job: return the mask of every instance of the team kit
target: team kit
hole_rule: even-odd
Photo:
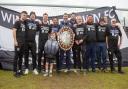
[[[94,23],[92,15],[88,15],[87,20],[84,24],[84,22],[82,17],[73,13],[72,13],[69,18],[69,14],[65,13],[63,15],[63,20],[59,23],[57,17],[53,17],[52,20],[52,24],[49,24],[48,14],[44,13],[42,18],[41,21],[37,21],[36,18],[36,13],[32,11],[29,16],[26,11],[22,11],[20,14],[19,18],[15,23],[12,28],[14,41],[15,51],[14,63],[13,68],[15,78],[16,77],[21,77],[22,75],[26,75],[30,72],[29,63],[29,58],[31,53],[32,59],[32,68],[33,74],[38,75],[39,73],[43,73],[43,76],[47,76],[51,77],[53,76],[53,72],[54,66],[55,68],[57,73],[59,74],[64,71],[66,73],[70,73],[71,69],[76,73],[82,72],[84,75],[89,73],[87,72],[96,72],[96,68],[97,68],[102,72],[106,72],[108,71],[107,60],[107,55],[108,55],[110,67],[110,72],[123,74],[122,67],[122,56],[120,51],[120,47],[122,43],[122,34],[120,30],[121,30],[116,19],[115,18],[111,19],[111,23],[108,23],[108,18],[106,17],[100,17],[99,21],[98,23]],[[70,28],[69,31],[72,30],[72,35],[73,39],[72,43],[71,41],[72,39],[69,33],[65,31],[62,31],[63,35],[60,36],[59,32],[63,27],[67,27]],[[63,44],[62,42],[64,42],[64,44],[68,44],[71,42],[72,46],[68,49],[65,50],[61,47],[60,47],[59,43]],[[117,62],[118,70],[115,69],[114,64],[114,55],[117,59]],[[37,32],[39,37],[38,40],[38,46],[37,46],[35,38],[37,34]],[[22,67],[23,60],[24,58],[24,67]],[[62,40],[58,41],[58,37],[62,38],[60,39]],[[97,59],[97,66],[95,63]],[[38,48],[38,54],[36,51]],[[55,61],[56,65],[55,67],[54,64]],[[65,48],[66,46],[61,45]],[[72,56],[72,61],[71,59]]]

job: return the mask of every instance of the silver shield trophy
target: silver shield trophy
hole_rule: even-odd
[[[57,39],[60,47],[62,49],[65,51],[70,50],[72,47],[74,43],[74,35],[73,31],[70,27],[66,26],[64,26],[59,30]]]

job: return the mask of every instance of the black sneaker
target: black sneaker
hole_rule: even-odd
[[[57,74],[60,74],[61,72],[61,70],[56,70]]]
[[[117,73],[117,71],[115,70],[111,70],[111,73]]]
[[[18,78],[21,76],[19,73],[15,73],[14,76]]]
[[[101,70],[101,67],[98,67],[99,70]]]
[[[87,72],[89,72],[89,69],[86,69]]]
[[[19,73],[20,75],[24,75],[23,71],[20,71]]]
[[[103,72],[107,72],[107,70],[108,69],[104,68],[100,71]]]
[[[41,70],[38,70],[38,73],[41,73]]]
[[[118,71],[119,74],[124,74],[124,72],[122,71]]]
[[[92,69],[92,72],[96,72],[96,70],[94,69]]]

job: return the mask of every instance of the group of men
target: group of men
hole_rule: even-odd
[[[29,16],[26,11],[22,11],[20,14],[19,19],[15,23],[12,29],[13,31],[14,42],[15,48],[14,69],[14,76],[18,77],[24,74],[28,74],[29,72],[29,55],[31,51],[33,68],[33,73],[37,75],[43,71],[41,70],[46,71],[45,68],[46,61],[44,48],[45,44],[48,39],[50,33],[58,33],[60,29],[64,26],[66,26],[70,27],[73,31],[75,35],[74,39],[74,43],[73,47],[69,50],[65,51],[64,50],[60,48],[56,55],[56,68],[57,72],[58,72],[62,71],[64,59],[66,63],[66,65],[65,72],[69,72],[71,68],[72,63],[71,62],[71,50],[73,53],[73,62],[74,72],[77,72],[77,69],[81,70],[85,73],[89,72],[90,65],[92,69],[92,73],[96,71],[96,68],[95,61],[98,60],[98,68],[102,71],[106,72],[107,68],[106,62],[107,60],[107,53],[108,53],[110,65],[111,72],[115,72],[114,64],[113,59],[114,53],[117,58],[118,62],[118,73],[123,73],[122,69],[121,68],[122,58],[120,50],[120,48],[122,40],[122,34],[120,30],[121,30],[117,23],[116,19],[112,19],[110,25],[108,22],[107,17],[102,17],[100,18],[98,23],[94,23],[92,15],[88,15],[86,23],[84,23],[83,18],[79,15],[77,15],[74,13],[71,14],[70,21],[69,19],[69,15],[65,12],[63,16],[63,21],[60,22],[60,25],[57,18],[56,17],[52,18],[52,24],[49,24],[48,15],[47,13],[44,13],[41,22],[37,21],[36,20],[36,13],[32,11]],[[38,48],[35,39],[35,37],[38,32],[39,37],[38,42]],[[25,65],[25,71],[23,72],[22,64],[23,60],[24,57]],[[38,49],[38,54],[37,56],[36,50]]]

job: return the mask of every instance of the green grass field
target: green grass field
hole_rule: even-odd
[[[125,74],[121,74],[123,75],[117,73],[113,74],[109,72],[105,73],[98,71],[95,73],[90,72],[85,76],[81,73],[76,74],[72,72],[68,74],[62,73],[58,75],[59,74],[54,73],[53,77],[43,77],[43,74],[35,75],[34,76],[31,72],[30,74],[26,76],[22,76],[21,78],[15,78],[12,71],[8,71],[0,70],[0,89],[128,89],[128,67],[123,68],[123,69],[125,72]]]

